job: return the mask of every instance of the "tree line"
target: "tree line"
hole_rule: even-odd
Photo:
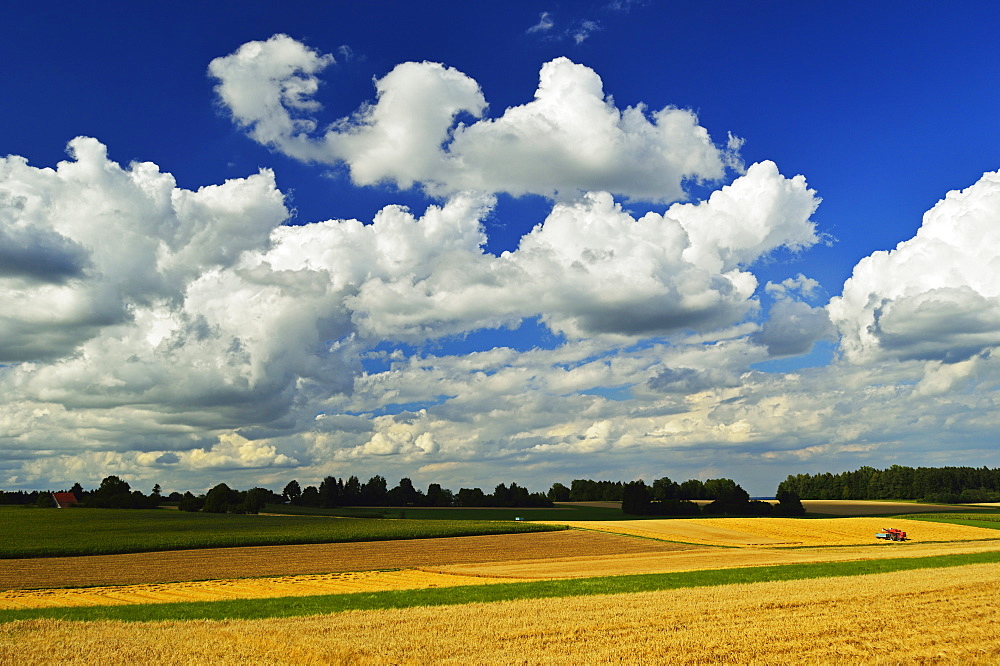
[[[183,494],[176,492],[164,496],[158,483],[154,485],[149,495],[131,488],[130,484],[117,476],[113,475],[104,478],[98,488],[87,491],[77,482],[68,490],[59,491],[72,493],[78,501],[78,506],[91,508],[140,509],[156,508],[165,503],[173,503],[186,510],[203,510],[219,513],[258,513],[266,503],[282,502],[283,498],[264,488],[253,488],[247,491],[234,491],[224,484],[218,485],[203,495],[196,496],[189,492]],[[51,491],[0,491],[0,504],[11,504],[50,508],[56,506]]]
[[[282,499],[293,505],[330,508],[345,506],[377,507],[382,506],[443,507],[552,507],[552,500],[546,495],[538,492],[533,493],[515,483],[497,485],[491,494],[486,494],[481,488],[462,488],[456,493],[436,483],[431,483],[425,492],[414,487],[411,479],[404,476],[395,487],[389,488],[386,479],[380,475],[375,475],[363,484],[357,476],[351,476],[346,480],[328,476],[317,486],[301,487],[297,480],[290,481],[281,492]]]
[[[95,508],[154,508],[164,503],[175,504],[182,511],[220,513],[257,513],[267,504],[285,503],[298,506],[322,508],[351,507],[503,507],[517,508],[550,507],[556,502],[606,501],[622,502],[623,512],[635,515],[689,516],[704,513],[711,515],[773,515],[770,503],[750,500],[748,493],[732,479],[690,480],[678,484],[666,477],[655,480],[650,487],[644,481],[622,482],[575,479],[569,486],[555,482],[546,493],[531,492],[516,483],[498,484],[489,495],[479,488],[461,488],[457,493],[432,482],[424,492],[414,486],[411,479],[404,477],[392,488],[380,474],[362,483],[356,475],[345,479],[328,476],[318,485],[301,486],[297,480],[288,481],[280,494],[266,488],[257,487],[240,491],[221,482],[203,494],[173,492],[164,496],[158,483],[147,496],[116,475],[105,477],[97,489],[86,491],[78,482],[68,491],[75,495],[81,506]],[[43,507],[55,506],[50,492],[0,491],[0,504],[32,504]],[[793,493],[784,493],[784,498],[774,510],[774,515],[800,515],[804,512]],[[694,500],[712,500],[703,510]]]
[[[853,471],[839,473],[803,474],[791,475],[779,484],[778,491],[793,492],[803,499],[914,500],[942,503],[965,503],[1000,502],[1000,469],[964,467],[916,468],[894,465],[885,470],[865,466]]]
[[[713,515],[770,516],[801,516],[806,512],[798,496],[789,491],[779,491],[776,497],[778,502],[775,506],[769,502],[751,499],[748,492],[733,480],[725,478],[706,480],[690,480],[679,484],[666,477],[655,480],[650,487],[640,480],[624,484],[622,495],[622,509],[624,513],[638,515],[682,516]],[[693,500],[713,500],[703,506]]]
[[[748,493],[732,479],[689,480],[678,483],[664,476],[647,486],[644,481],[622,482],[575,479],[569,486],[555,482],[546,493],[531,492],[515,483],[497,485],[489,495],[479,488],[462,488],[456,493],[432,482],[425,491],[416,488],[410,479],[404,477],[391,489],[385,478],[377,474],[363,483],[356,475],[343,479],[328,476],[317,486],[301,487],[297,480],[290,481],[279,494],[261,486],[239,491],[221,482],[202,495],[173,492],[165,496],[157,483],[148,496],[117,476],[107,476],[96,490],[85,491],[78,482],[70,490],[84,506],[99,508],[152,508],[166,502],[188,511],[258,513],[267,503],[287,503],[300,506],[327,508],[348,506],[441,507],[551,507],[554,502],[621,501],[625,512],[637,515],[802,515],[800,499],[904,499],[943,503],[1000,502],[1000,469],[964,467],[916,468],[895,465],[883,470],[867,467],[837,474],[828,473],[790,475],[777,486],[777,505],[750,499]],[[50,491],[0,491],[0,504],[54,506]],[[695,500],[712,500],[702,508]]]
[[[607,501],[622,502],[623,512],[635,515],[698,515],[703,512],[710,515],[803,515],[804,509],[794,493],[783,493],[776,507],[767,502],[751,500],[748,493],[732,479],[689,480],[679,484],[666,477],[656,479],[650,488],[641,480],[629,483],[583,479],[574,480],[569,487],[557,482],[552,485],[547,493],[532,493],[515,483],[497,485],[490,495],[477,488],[462,488],[456,493],[432,482],[425,493],[416,489],[409,478],[403,478],[395,488],[388,489],[385,478],[377,475],[362,484],[356,475],[344,480],[328,476],[317,486],[307,486],[304,490],[295,479],[285,486],[282,496],[289,504],[330,508],[342,506],[485,507],[551,507],[556,502]],[[712,500],[703,510],[694,500]]]

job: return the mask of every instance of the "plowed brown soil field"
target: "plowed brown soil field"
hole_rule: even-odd
[[[125,585],[150,583],[411,568],[478,562],[497,562],[554,557],[594,555],[621,555],[641,553],[666,553],[691,548],[683,545],[612,534],[568,530],[555,532],[378,542],[210,549],[100,556],[0,560],[0,590],[69,587]]]

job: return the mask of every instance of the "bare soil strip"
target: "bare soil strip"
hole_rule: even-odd
[[[876,664],[950,663],[979,664],[1000,663],[1000,568],[993,563],[958,567],[851,577],[761,583],[643,593],[345,613],[314,617],[234,621],[159,622],[137,626],[119,622],[18,621],[0,626],[0,663],[23,663],[27,654],[34,662],[67,664],[198,663],[229,664],[263,663],[284,664],[456,664],[705,663],[782,664],[823,663]]]
[[[570,531],[375,542],[209,549],[100,556],[0,560],[0,590],[123,585],[185,581],[412,568],[476,562],[498,562],[551,557],[669,552],[691,548],[683,545],[616,535]]]

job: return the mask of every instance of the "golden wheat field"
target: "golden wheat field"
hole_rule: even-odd
[[[784,518],[700,518],[696,519],[669,519],[634,521],[600,521],[573,523],[562,523],[578,528],[695,544],[743,547],[747,546],[788,547],[872,544],[876,542],[874,533],[884,528],[894,527],[907,531],[909,543],[919,543],[945,541],[968,541],[1000,538],[998,531],[978,527],[902,519],[862,518],[811,519],[807,521]]]
[[[159,622],[136,626],[119,622],[76,623],[52,620],[21,621],[0,626],[0,664],[21,664],[27,654],[36,662],[70,664],[192,663],[357,664],[453,664],[706,663],[774,664],[831,663],[898,664],[959,663],[1000,663],[1000,564],[980,565],[842,578],[749,584],[644,593],[378,611],[358,611],[303,618],[237,621]]]
[[[457,564],[424,569],[445,573],[501,578],[506,577],[521,579],[544,579],[674,572],[745,567],[844,561],[874,560],[888,558],[911,558],[1000,551],[1000,540],[968,541],[954,543],[896,544],[892,547],[882,547],[878,545],[854,546],[836,546],[798,549],[705,547],[667,553],[545,558],[518,561]]]

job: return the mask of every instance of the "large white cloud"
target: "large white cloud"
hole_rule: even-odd
[[[133,164],[126,170],[107,159],[105,147],[93,139],[77,138],[68,145],[73,160],[59,163],[55,169],[35,169],[19,156],[0,158],[0,355],[0,362],[58,358],[107,327],[128,322],[134,307],[179,298],[188,282],[209,268],[229,266],[245,248],[264,246],[271,232],[288,214],[270,171],[192,192],[176,188],[174,179],[150,163]]]
[[[263,42],[250,42],[211,63],[209,73],[220,81],[215,90],[238,124],[248,128],[253,139],[301,160],[347,164],[354,182],[363,186],[388,181],[406,189],[419,182],[431,193],[444,196],[461,190],[571,196],[587,190],[606,190],[636,200],[667,202],[685,198],[684,180],[718,180],[729,166],[738,166],[738,141],[731,138],[726,148],[717,147],[691,111],[670,107],[651,112],[642,104],[619,110],[605,93],[600,77],[591,69],[562,57],[543,65],[534,101],[507,109],[499,118],[465,122],[483,117],[487,104],[479,85],[467,75],[438,63],[404,62],[376,82],[377,101],[362,106],[353,116],[335,121],[326,131],[317,131],[315,92],[320,82],[316,74],[334,60],[282,34]]]
[[[481,250],[485,239],[480,223],[493,201],[487,197],[457,194],[443,207],[431,206],[421,219],[401,207],[386,207],[369,226],[355,221],[336,221],[279,230],[274,237],[274,247],[251,269],[281,271],[289,282],[328,280],[343,294],[343,309],[363,339],[417,341],[516,322],[537,315],[553,329],[576,338],[602,334],[625,336],[668,335],[687,330],[709,330],[735,323],[756,305],[752,298],[758,282],[745,266],[780,246],[802,248],[817,240],[810,216],[818,201],[801,178],[785,179],[771,163],[760,163],[708,201],[698,205],[676,205],[663,214],[649,213],[638,219],[623,211],[608,193],[590,193],[575,202],[556,205],[548,217],[523,238],[517,250],[495,257]],[[751,227],[750,232],[737,231],[743,225]]]
[[[991,172],[965,190],[951,192],[924,216],[922,226],[914,237],[897,245],[894,250],[877,252],[859,262],[840,296],[831,300],[828,312],[842,334],[842,348],[848,359],[858,362],[881,358],[923,359],[959,362],[1000,345],[1000,262],[996,249],[1000,243],[1000,172]]]

